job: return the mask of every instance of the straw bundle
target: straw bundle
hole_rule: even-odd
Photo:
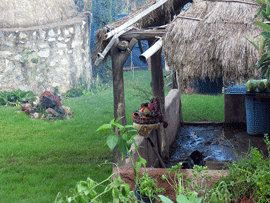
[[[222,76],[226,79],[239,81],[243,79],[247,79],[253,77],[255,73],[253,66],[257,61],[259,57],[259,53],[246,38],[250,38],[257,43],[258,38],[254,38],[262,31],[260,27],[253,24],[254,19],[258,5],[249,1],[244,2],[236,1],[204,1],[198,0],[188,10],[181,13],[177,17],[168,27],[164,40],[164,47],[167,64],[172,68],[179,70],[182,80],[189,80],[201,78],[208,76],[213,79]]]
[[[77,15],[77,12],[74,0],[18,0],[14,1],[6,0],[1,0],[0,7],[1,14],[0,17],[0,28],[26,27],[56,22],[74,17]]]

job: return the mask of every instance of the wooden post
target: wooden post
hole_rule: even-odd
[[[179,106],[180,104],[179,110],[180,112],[179,113],[180,125],[183,125],[184,120],[183,119],[182,109],[181,98],[182,93],[181,90],[182,92],[181,87],[181,82],[180,75],[178,70],[176,70],[175,75],[175,77],[178,89],[180,93],[180,102]]]
[[[123,68],[124,64],[128,58],[137,41],[134,37],[130,42],[126,51],[122,53],[117,47],[118,42],[119,44],[119,40],[116,40],[116,41],[111,48],[110,52],[111,54],[112,61],[113,83],[114,105],[114,119],[124,116],[119,122],[122,126],[127,124],[126,118],[125,107],[124,89]],[[117,161],[119,166],[123,166],[125,164],[121,159],[121,152],[117,151],[116,147],[113,152],[114,152],[113,162],[117,163]]]
[[[173,71],[172,76],[172,89],[178,89],[178,88],[177,79],[178,81],[176,71]]]
[[[152,79],[151,83],[153,95],[153,97],[157,97],[159,99],[161,107],[161,112],[163,116],[163,119],[166,120],[165,107],[164,85],[163,71],[162,66],[162,59],[161,57],[162,49],[159,49],[155,54],[151,56],[151,71]],[[158,135],[159,149],[159,153],[161,154],[162,158],[164,158],[168,157],[169,153],[169,146],[166,146],[165,137],[165,131],[163,127],[164,126],[160,126],[160,131]],[[154,42],[154,40],[148,40],[149,48]]]

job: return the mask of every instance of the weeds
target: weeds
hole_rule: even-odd
[[[230,202],[229,200],[235,202],[239,202],[245,197],[253,200],[253,201],[261,203],[270,202],[270,160],[269,156],[265,157],[257,148],[252,147],[246,155],[242,158],[236,162],[228,163],[229,172],[228,176],[224,177],[211,188],[208,192],[206,200],[209,200],[214,203],[217,202]],[[265,135],[265,142],[267,145],[268,150],[268,154],[270,154],[270,143],[269,139],[267,135]]]

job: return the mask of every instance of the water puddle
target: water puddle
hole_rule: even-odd
[[[224,128],[221,126],[183,126],[179,131],[174,144],[171,146],[170,153],[170,160],[175,160],[184,161],[189,157],[191,153],[197,150],[202,153],[204,157],[204,161],[210,160],[211,161],[222,162],[226,162],[236,160],[235,154],[234,152],[234,148],[232,144],[229,140],[225,138],[224,133]]]

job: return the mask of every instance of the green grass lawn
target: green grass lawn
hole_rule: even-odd
[[[216,96],[210,95],[202,95],[196,94],[188,95],[186,94],[181,96],[182,107],[183,117],[184,121],[224,121],[224,98],[223,94],[217,95]]]
[[[98,181],[104,180],[111,173],[112,165],[107,165],[97,166],[107,160],[112,161],[112,153],[105,144],[107,136],[104,132],[96,132],[96,129],[101,125],[110,121],[113,117],[113,95],[112,86],[104,91],[75,98],[64,99],[63,104],[70,107],[74,113],[74,118],[67,120],[60,120],[52,122],[32,119],[23,113],[18,114],[14,111],[21,109],[18,107],[12,107],[0,106],[0,203],[44,203],[53,202],[58,192],[61,192],[64,196],[69,194],[69,190],[75,186],[78,181],[85,180],[90,177]],[[125,87],[126,111],[128,123],[132,124],[131,113],[139,108],[141,103],[147,102],[144,95],[138,89],[142,88],[147,92],[151,92],[150,81],[151,75],[150,71],[136,71],[133,79],[132,72],[125,72]],[[219,108],[214,112],[216,108],[208,109],[195,102],[205,102],[209,97],[200,96],[196,99],[191,95],[182,95],[183,112],[185,121],[189,119],[193,120],[200,119],[220,120],[220,116],[216,118],[199,116],[199,111],[204,111],[205,116],[212,114],[219,115],[223,114],[223,109]],[[217,99],[216,104],[223,102],[223,96],[212,97]],[[213,106],[213,102],[209,101],[206,105]],[[170,90],[166,87],[165,92]],[[198,98],[204,98],[202,101]],[[152,95],[148,95],[150,99]]]

